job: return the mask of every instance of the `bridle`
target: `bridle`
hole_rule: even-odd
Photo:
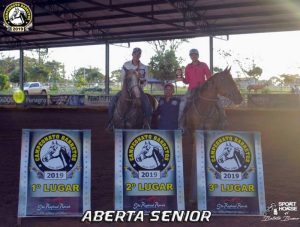
[[[127,80],[127,73],[126,73],[125,77],[126,83],[126,92],[128,93],[129,97],[130,98],[125,98],[125,102],[126,101],[130,103],[130,107],[128,112],[127,110],[126,113],[122,115],[119,110],[118,106],[116,106],[116,112],[120,121],[122,121],[125,125],[125,122],[132,118],[134,116],[130,113],[134,112],[134,108],[132,108],[132,106],[137,99],[140,99],[136,97],[133,97],[132,92],[132,91],[135,87],[139,87],[137,88],[140,89],[139,84],[139,83],[132,85],[134,86],[129,86],[129,82]],[[127,69],[123,69],[127,72],[128,71]],[[135,72],[137,72],[136,69]]]

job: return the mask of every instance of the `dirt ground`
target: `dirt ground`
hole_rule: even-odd
[[[0,110],[0,174],[0,226],[15,226],[17,222],[17,215],[18,199],[21,144],[21,128],[53,128],[76,129],[92,129],[92,179],[91,198],[92,210],[113,210],[114,200],[113,196],[114,190],[114,140],[113,135],[105,132],[104,128],[107,121],[107,115],[106,110],[78,109],[1,109]],[[289,201],[297,202],[299,212],[294,212],[291,216],[300,218],[300,114],[300,110],[233,110],[226,110],[229,120],[230,130],[247,131],[261,131],[262,141],[265,187],[267,206],[272,202]],[[212,217],[211,223],[204,223],[208,226],[300,226],[300,221],[278,222],[279,221],[262,222],[262,217],[220,217]],[[86,226],[88,223],[80,223],[79,218],[27,218],[22,220],[22,226],[38,227],[47,226]],[[192,206],[189,202],[192,150],[190,138],[184,137],[183,145],[186,200],[187,208],[191,210]],[[170,223],[151,223],[145,222],[135,224],[129,223],[108,224],[111,226],[170,226]],[[171,226],[200,226],[205,224],[177,223]],[[102,223],[92,224],[92,225],[104,226],[109,225]]]

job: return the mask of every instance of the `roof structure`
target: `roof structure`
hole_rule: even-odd
[[[138,41],[145,41],[161,39],[188,38],[194,37],[265,32],[300,30],[300,0],[294,0],[83,0],[31,0],[26,2],[33,11],[33,26],[29,32],[19,33],[13,33],[6,30],[1,22],[0,29],[0,50],[42,48],[110,43],[120,43]],[[14,1],[1,1],[0,10],[1,16],[7,5]]]

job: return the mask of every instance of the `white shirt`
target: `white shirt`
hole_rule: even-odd
[[[148,78],[148,70],[147,66],[139,62],[139,71],[140,75],[141,75],[140,80],[142,83],[142,87],[146,86],[146,85]],[[124,63],[121,72],[121,81],[123,81],[126,73],[124,69],[125,68],[129,70],[137,70],[138,66],[138,65],[133,65],[132,60]]]

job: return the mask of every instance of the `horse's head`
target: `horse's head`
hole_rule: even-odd
[[[62,146],[57,143],[57,141],[55,142],[53,141],[46,154],[42,157],[42,161],[44,162],[48,162],[50,160],[54,158],[57,158],[60,154],[60,150]]]
[[[232,159],[234,154],[234,150],[235,148],[230,144],[232,143],[226,143],[225,149],[224,147],[222,154],[221,154],[218,159],[218,163],[223,163],[229,159]]]
[[[124,84],[125,88],[129,94],[135,98],[140,98],[141,96],[141,91],[139,83],[140,75],[136,70],[129,70],[124,67],[125,73]]]
[[[146,141],[139,155],[137,156],[136,161],[139,162],[143,161],[144,159],[149,158],[153,156],[153,145],[151,145],[151,143]]]
[[[243,99],[239,90],[231,75],[230,70],[232,68],[226,68],[225,70],[219,73],[217,73],[213,76],[215,77],[218,94],[230,99],[231,100],[236,104],[240,104],[243,100]]]
[[[14,20],[15,18],[19,17],[20,11],[21,10],[17,7],[16,7],[13,12],[10,18],[10,20]]]

